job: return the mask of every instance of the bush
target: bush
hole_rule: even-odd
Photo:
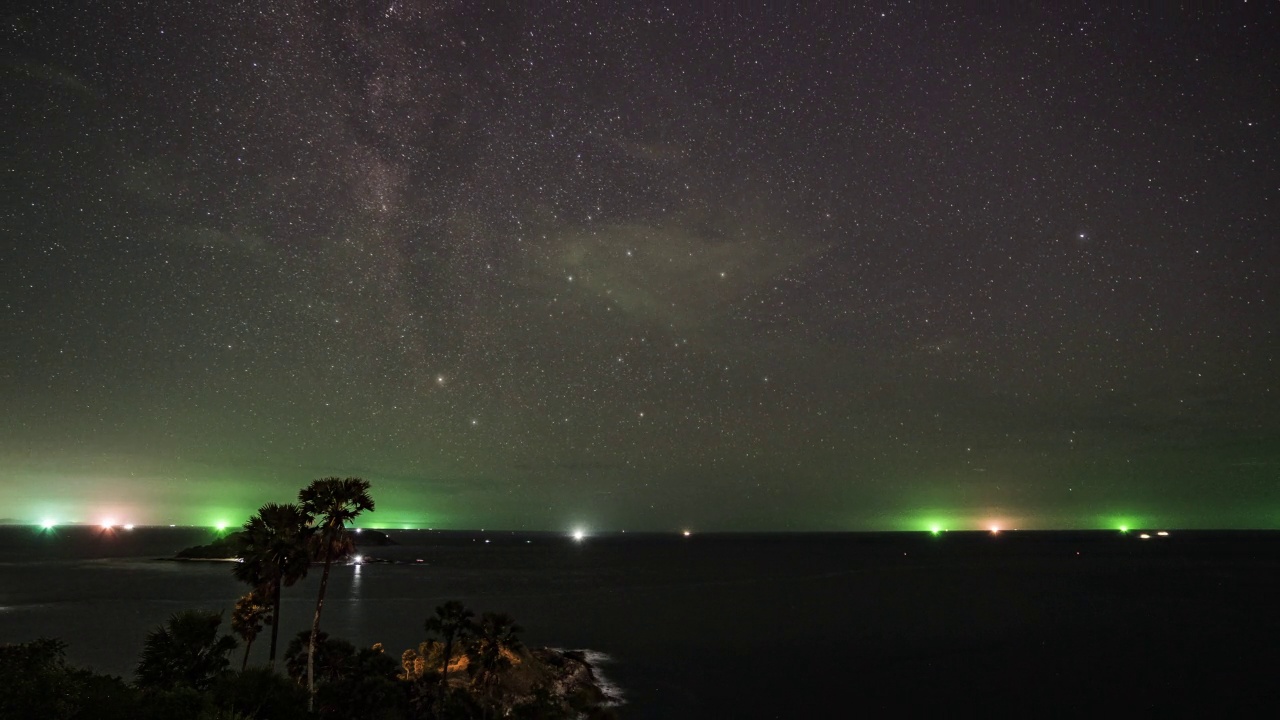
[[[393,720],[410,717],[409,684],[399,680],[401,665],[377,646],[357,650],[349,641],[331,638],[321,631],[318,635],[315,657],[316,710],[319,717],[349,720]],[[302,631],[290,643],[285,654],[286,666],[290,676],[300,685],[306,684],[308,631]]]
[[[245,718],[257,718],[263,720],[304,720],[307,716],[306,708],[307,698],[305,689],[283,675],[268,668],[249,668],[242,672],[228,674],[220,678],[211,689],[217,707]]]
[[[37,718],[55,720],[88,717],[103,720],[134,718],[138,707],[137,693],[119,678],[70,667],[65,660],[65,643],[51,639],[38,639],[33,642],[0,646],[0,674],[4,687],[0,695],[0,718]]]

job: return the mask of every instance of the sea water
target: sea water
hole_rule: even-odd
[[[526,644],[583,649],[621,699],[624,718],[790,717],[970,710],[1059,711],[1239,709],[1277,700],[1270,673],[1280,665],[1280,552],[1275,534],[1178,533],[1144,539],[1112,533],[709,535],[601,535],[581,539],[546,533],[392,531],[396,545],[361,547],[365,563],[334,566],[321,622],[325,631],[363,646],[379,643],[396,656],[424,639],[423,621],[444,600],[457,599],[476,611],[507,611],[523,626]],[[211,531],[192,528],[66,528],[48,532],[14,527],[0,529],[0,643],[59,636],[74,663],[130,678],[146,633],[183,608],[229,610],[247,588],[233,579],[230,563],[162,561],[180,548],[211,540]],[[294,634],[309,627],[321,571],[317,566],[303,582],[285,590],[280,652]],[[250,662],[266,662],[266,635],[255,642]]]

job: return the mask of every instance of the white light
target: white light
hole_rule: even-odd
[[[1001,529],[997,526],[993,526],[990,528],[990,532],[994,535],[999,533]]]
[[[47,530],[52,529],[56,526],[56,522],[52,519],[45,519],[41,521],[41,528]]]
[[[574,540],[580,542],[584,540],[586,535],[584,531],[580,529],[573,531],[572,536]]]
[[[114,526],[114,521],[109,519],[103,521],[101,525],[102,529],[107,530],[111,530]]]
[[[684,537],[688,537],[692,535],[690,530],[685,530],[681,533]]]
[[[1150,539],[1151,535],[1144,533],[1143,533],[1139,535],[1140,540],[1141,539]]]
[[[132,524],[127,524],[123,526],[124,529],[128,531],[132,531],[134,529],[134,525]]]
[[[361,564],[363,561],[363,556],[361,555],[356,555],[353,559],[355,564]]]
[[[1159,536],[1167,536],[1170,534],[1166,531],[1158,531],[1157,534]]]

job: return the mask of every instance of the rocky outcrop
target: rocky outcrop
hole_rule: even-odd
[[[481,679],[472,666],[473,660],[464,648],[453,651],[446,681],[452,693],[470,694],[477,703],[498,710],[500,715],[519,714],[540,717],[612,717],[611,708],[620,701],[605,692],[592,666],[582,651],[521,647],[517,649],[503,648],[503,669]],[[416,682],[438,683],[439,669],[443,659],[441,642],[428,641],[402,653],[400,679]]]
[[[608,696],[601,688],[593,668],[587,660],[583,652],[574,650],[560,651],[548,648],[532,650],[531,655],[545,665],[553,673],[549,688],[552,696],[561,699],[577,710],[583,710],[587,707],[600,706],[610,704],[617,699]]]

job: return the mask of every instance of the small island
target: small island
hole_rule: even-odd
[[[208,544],[192,546],[178,551],[172,559],[187,560],[237,560],[237,549],[243,541],[243,532],[231,532],[218,537]]]
[[[239,558],[240,549],[247,540],[243,531],[236,531],[220,535],[210,543],[188,547],[178,551],[171,559],[184,560],[214,560],[231,561]],[[352,547],[357,549],[361,546],[372,546],[383,547],[398,544],[390,536],[379,530],[361,529],[359,533],[353,533]],[[369,561],[375,561],[371,557]]]

